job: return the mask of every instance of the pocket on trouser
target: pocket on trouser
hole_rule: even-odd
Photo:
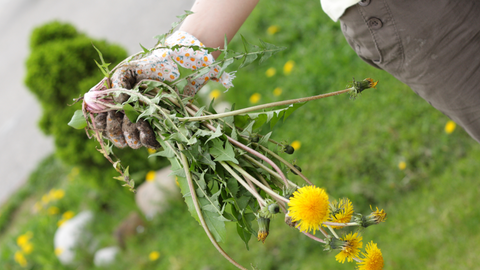
[[[348,43],[361,59],[373,66],[380,69],[398,69],[402,65],[403,59],[403,47],[392,15],[385,1],[365,0],[347,9],[340,19],[341,27],[343,33]]]

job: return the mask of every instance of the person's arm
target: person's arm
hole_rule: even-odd
[[[187,32],[194,36],[206,46],[215,48],[218,47],[223,48],[225,34],[227,37],[227,41],[231,40],[260,0],[196,0],[191,10],[191,11],[195,13],[187,17],[181,26],[179,30]],[[220,52],[215,52],[214,57],[218,56]]]

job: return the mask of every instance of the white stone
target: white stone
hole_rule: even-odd
[[[171,167],[169,166],[156,172],[155,179],[149,182],[145,182],[138,187],[135,197],[136,203],[139,208],[146,217],[150,219],[166,210],[168,206],[168,200],[172,199],[176,197],[180,197],[180,189],[176,184],[175,177],[170,175],[171,173]]]
[[[120,251],[119,247],[115,246],[113,246],[109,247],[103,248],[97,251],[94,256],[94,265],[97,267],[102,267],[107,266],[113,262]]]
[[[59,251],[57,256],[61,263],[65,265],[71,264],[75,258],[75,252],[74,248],[82,241],[86,240],[85,236],[89,234],[86,232],[85,227],[88,223],[92,221],[93,217],[93,213],[90,211],[85,211],[81,212],[71,219],[64,222],[57,230],[54,236],[54,248]]]

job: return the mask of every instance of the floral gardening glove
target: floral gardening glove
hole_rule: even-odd
[[[164,48],[155,50],[149,55],[143,58],[138,59],[134,59],[122,65],[115,71],[110,80],[111,88],[117,88],[132,89],[140,80],[148,79],[171,82],[179,79],[180,73],[177,65],[193,70],[210,65],[214,62],[214,57],[205,50],[194,50],[191,48],[184,47],[173,50]],[[134,149],[144,146],[148,148],[156,149],[160,147],[150,126],[145,120],[140,119],[135,123],[131,123],[127,116],[120,112],[109,111],[109,112],[99,112],[95,118],[95,127],[105,135],[116,147],[121,148],[128,146]],[[188,81],[184,89],[184,95],[194,96],[209,80],[213,80],[222,83],[227,89],[233,86],[231,82],[235,77],[233,73],[224,73],[218,78],[220,66],[212,66],[207,73],[192,81]],[[165,46],[183,45],[205,47],[200,41],[188,33],[183,31],[177,31],[167,38]],[[102,81],[85,94],[85,102],[88,108],[93,112],[103,110],[98,104],[89,103],[89,100],[94,99],[96,90],[106,89]],[[115,102],[123,104],[130,97],[126,94],[122,94],[114,98]]]

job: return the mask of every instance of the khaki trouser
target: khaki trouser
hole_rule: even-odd
[[[388,72],[407,85],[420,96],[465,129],[474,139],[480,142],[480,0],[364,0],[358,4],[350,7],[340,19],[342,30],[349,44],[363,60],[372,65]]]

